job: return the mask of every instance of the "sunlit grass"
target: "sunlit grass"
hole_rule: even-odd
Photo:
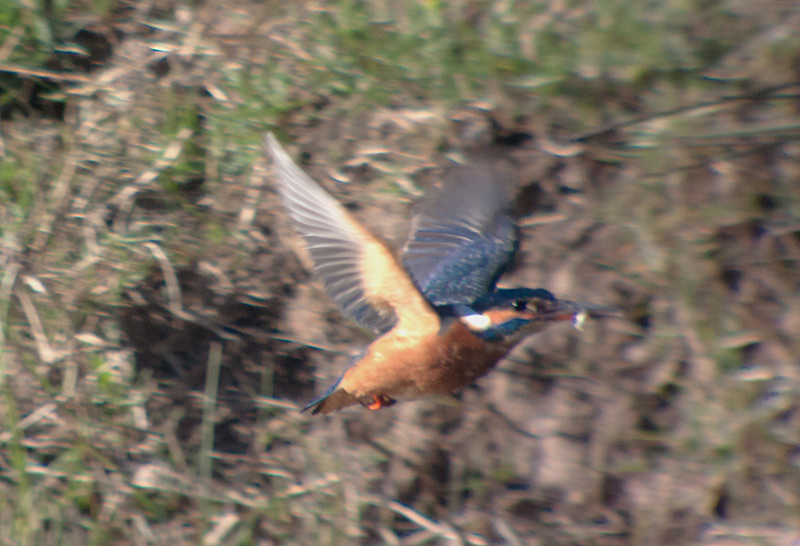
[[[73,39],[83,20],[111,25],[116,2],[54,2],[48,13],[28,2],[0,7],[2,141],[0,191],[0,534],[9,544],[161,543],[166,536],[176,544],[371,544],[423,540],[480,542],[475,532],[556,544],[648,537],[666,544],[660,532],[682,514],[713,522],[715,499],[726,489],[734,515],[765,522],[746,506],[751,478],[764,486],[755,493],[782,523],[796,500],[796,386],[791,359],[800,352],[790,311],[797,301],[798,219],[796,86],[745,98],[741,95],[776,84],[797,52],[770,3],[761,15],[734,2],[436,2],[341,1],[179,7],[142,14],[144,32],[123,32],[111,63],[84,74],[98,89],[32,75],[26,69],[70,72],[74,66],[48,62],[80,50]],[[274,191],[258,187],[253,171],[266,128],[298,143],[316,176],[352,158],[354,142],[389,150],[346,168],[342,190],[353,203],[374,205],[359,182],[367,177],[381,207],[419,194],[413,163],[455,154],[451,113],[466,110],[533,135],[529,150],[572,150],[562,155],[541,153],[553,165],[536,178],[573,224],[605,225],[604,245],[592,247],[594,232],[572,237],[566,225],[532,229],[524,260],[555,252],[579,262],[571,288],[610,302],[620,294],[627,317],[642,324],[614,334],[619,352],[613,358],[582,354],[567,365],[588,375],[575,404],[622,397],[625,413],[599,403],[592,431],[552,428],[550,437],[592,447],[582,471],[594,478],[553,492],[537,490],[535,475],[546,456],[534,439],[494,430],[478,395],[469,418],[435,421],[452,406],[423,417],[408,412],[382,428],[365,416],[314,421],[283,399],[275,359],[288,351],[284,345],[260,345],[261,355],[241,354],[248,335],[270,335],[251,316],[277,314],[289,293],[261,293],[247,275],[271,275],[285,283],[298,271],[289,260],[254,268],[258,255],[275,258],[283,230]],[[150,354],[135,356],[123,322],[132,307],[152,316]],[[605,511],[624,513],[624,532],[592,527]],[[248,190],[257,194],[259,215],[247,223],[237,216]],[[221,452],[220,431],[249,441],[240,453]],[[657,506],[642,491],[662,487],[657,477],[678,467]],[[66,105],[64,116],[48,116],[30,92],[35,84],[39,99]],[[220,308],[241,331],[210,331]],[[221,351],[200,359],[193,350],[219,336]],[[170,345],[168,371],[138,367],[162,356]],[[527,411],[514,417],[526,431],[541,426]],[[570,382],[556,378],[538,394],[547,397]],[[170,66],[164,75],[150,69],[158,51]],[[249,366],[262,370],[250,384],[236,376]],[[552,423],[570,412],[559,406],[541,422]],[[687,506],[680,485],[703,499]],[[603,269],[581,285],[581,270]],[[192,326],[204,335],[174,340]],[[205,310],[186,319],[173,308]],[[230,382],[218,392],[214,373]],[[439,449],[446,464],[427,459]],[[342,326],[323,320],[327,334]],[[182,294],[170,293],[173,274]],[[239,360],[220,362],[231,350]]]

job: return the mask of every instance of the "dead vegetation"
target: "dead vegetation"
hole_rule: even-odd
[[[392,2],[184,4],[118,3],[86,13],[75,3],[46,14],[27,7],[3,9],[0,192],[0,419],[0,536],[6,544],[630,544],[789,545],[800,539],[800,415],[798,411],[800,336],[800,98],[797,6],[777,1],[757,4],[669,2],[647,11],[629,3]],[[476,147],[498,145],[516,166],[525,218],[520,257],[505,283],[546,287],[562,297],[616,305],[625,316],[576,332],[565,326],[533,337],[495,372],[456,400],[430,400],[313,419],[296,409],[337,375],[368,338],[339,315],[310,276],[279,203],[258,141],[267,128],[281,132],[308,170],[373,229],[401,245],[412,201],[437,182],[447,163]],[[40,28],[52,29],[49,47]]]

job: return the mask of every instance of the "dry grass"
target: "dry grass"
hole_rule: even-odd
[[[47,13],[27,6],[0,8],[0,99],[0,420],[0,544],[638,544],[789,545],[800,539],[800,373],[800,122],[798,74],[800,11],[792,2],[670,2],[646,7],[626,2],[374,2],[161,4],[57,4]],[[310,172],[376,230],[401,244],[411,201],[435,183],[449,159],[498,142],[517,167],[526,219],[519,265],[504,281],[548,288],[560,296],[619,306],[624,319],[589,325],[583,334],[562,327],[534,337],[459,401],[431,400],[313,419],[296,409],[336,376],[368,338],[337,315],[292,248],[298,243],[279,206],[258,141],[267,128],[283,133]]]

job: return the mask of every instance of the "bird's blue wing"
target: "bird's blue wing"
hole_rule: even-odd
[[[420,290],[433,306],[456,305],[469,305],[493,289],[499,277],[512,259],[516,248],[517,228],[509,210],[511,190],[509,181],[487,163],[481,162],[459,166],[451,170],[438,194],[425,203],[420,213],[413,222],[409,239],[402,252],[402,263]]]

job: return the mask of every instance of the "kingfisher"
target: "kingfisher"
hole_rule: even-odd
[[[451,170],[440,191],[427,200],[412,223],[410,235],[398,259],[387,244],[359,223],[354,216],[297,165],[271,132],[265,136],[265,146],[277,174],[279,194],[296,228],[305,241],[316,270],[328,294],[346,316],[377,335],[376,339],[352,359],[351,366],[319,397],[303,408],[314,414],[327,414],[359,403],[371,410],[383,409],[399,400],[417,399],[427,395],[452,394],[489,372],[507,353],[525,337],[559,321],[571,320],[578,329],[588,317],[606,316],[612,308],[559,299],[543,288],[499,288],[497,282],[512,260],[517,249],[518,229],[511,210],[511,191],[487,161],[477,161]]]

